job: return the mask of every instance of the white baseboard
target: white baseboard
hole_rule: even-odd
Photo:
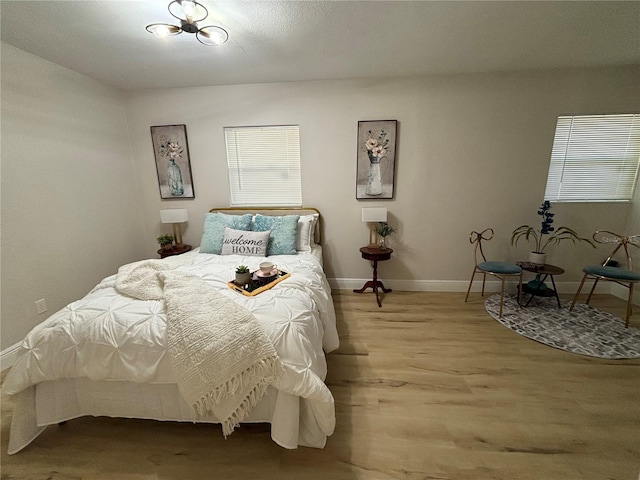
[[[466,292],[469,285],[468,281],[440,280],[385,280],[381,280],[386,288],[390,288],[399,291],[422,291],[445,292]],[[329,282],[332,289],[351,290],[361,288],[369,279],[354,279],[344,278],[338,279],[330,277]],[[580,282],[555,282],[559,293],[566,294],[572,294],[576,292]],[[501,282],[497,281],[487,281],[485,284],[485,292],[499,292],[501,288]],[[474,281],[470,292],[480,292],[482,287],[482,283],[479,276],[479,280]],[[509,292],[516,292],[517,282],[507,282],[505,290]],[[600,293],[609,293],[604,291]]]
[[[17,355],[19,349],[22,342],[19,342],[5,349],[0,352],[0,371],[3,371],[8,368],[14,365]]]
[[[386,280],[381,280],[386,288],[399,291],[420,291],[443,292],[466,292],[468,287],[468,281],[424,280]],[[347,290],[360,289],[369,279],[335,278],[328,278],[329,283],[332,289]],[[628,289],[612,282],[600,282],[595,293],[600,294],[610,294],[626,301],[628,297]],[[556,282],[557,291],[562,294],[574,295],[581,282]],[[485,292],[500,292],[501,282],[488,280],[485,284]],[[471,292],[480,292],[482,287],[481,276],[472,285]],[[505,290],[509,292],[516,292],[517,282],[507,282]],[[634,290],[633,305],[640,305],[640,292]],[[583,287],[581,295],[588,295],[591,283]]]

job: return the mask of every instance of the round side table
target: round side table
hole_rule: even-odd
[[[379,289],[386,293],[390,292],[393,290],[385,288],[382,282],[377,279],[377,265],[378,261],[382,261],[389,260],[393,251],[392,249],[388,248],[384,249],[384,250],[377,247],[361,247],[360,251],[363,258],[371,261],[373,268],[373,279],[366,282],[362,288],[353,290],[354,293],[363,293],[368,288],[372,288],[374,293],[375,293],[378,306],[381,307],[381,303],[379,295]]]
[[[192,250],[192,246],[184,244],[180,247],[175,246],[171,249],[168,250],[160,249],[156,252],[160,255],[161,260],[162,259],[169,256],[179,255],[187,252]]]
[[[551,264],[537,265],[524,262],[516,262],[524,270],[536,274],[537,284],[535,288],[530,287],[526,284],[523,284],[521,294],[529,294],[531,295],[525,305],[526,308],[535,296],[542,296],[544,297],[555,296],[559,309],[561,305],[554,279],[554,275],[560,275],[565,272],[563,268]],[[548,288],[542,289],[541,288],[547,278],[550,278],[553,286],[553,289]]]

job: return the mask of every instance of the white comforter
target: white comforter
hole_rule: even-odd
[[[114,275],[105,279],[83,298],[70,304],[33,329],[24,340],[15,365],[3,384],[3,393],[15,394],[44,381],[66,378],[86,377],[92,380],[107,380],[152,383],[177,383],[167,349],[165,305],[163,300],[139,300],[119,294],[114,287]],[[313,254],[268,257],[281,269],[291,273],[291,277],[255,297],[247,297],[228,288],[227,282],[232,279],[237,265],[244,264],[254,270],[264,258],[233,255],[224,256],[201,254],[197,250],[181,256],[179,270],[200,277],[213,288],[248,309],[264,327],[285,367],[285,373],[275,386],[279,390],[303,398],[310,403],[318,428],[326,435],[331,435],[335,425],[333,397],[323,381],[326,374],[326,362],[324,354],[338,348],[335,314],[328,284],[318,257]]]

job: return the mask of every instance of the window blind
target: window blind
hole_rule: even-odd
[[[227,154],[228,169],[232,206],[298,206],[302,205],[300,162],[299,128],[296,124],[286,126],[228,127],[224,129]]]
[[[560,202],[588,202],[627,201],[632,199],[640,165],[640,114],[623,114],[617,115],[558,116],[544,200]]]

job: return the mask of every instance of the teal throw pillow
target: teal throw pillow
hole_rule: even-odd
[[[203,233],[200,246],[200,253],[222,254],[223,241],[226,227],[238,230],[251,231],[252,214],[240,215],[229,215],[222,213],[207,213],[205,216]]]
[[[296,237],[298,221],[300,217],[299,215],[276,216],[266,216],[257,214],[253,226],[253,231],[264,231],[271,230],[267,251],[267,255],[293,255],[297,254],[296,247]]]

